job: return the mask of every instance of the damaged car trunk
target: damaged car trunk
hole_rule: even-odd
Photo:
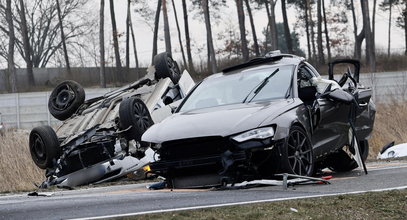
[[[85,94],[83,88],[77,83],[73,81],[65,81],[58,85],[51,93],[48,106],[51,114],[63,122],[55,131],[49,126],[42,126],[34,128],[30,134],[29,145],[32,158],[37,166],[46,170],[46,179],[40,187],[44,188],[54,185],[71,187],[91,183],[98,183],[117,178],[136,171],[153,160],[154,154],[147,143],[141,141],[141,136],[151,125],[160,121],[172,114],[172,111],[186,95],[195,84],[189,74],[185,71],[181,74],[177,64],[168,53],[161,53],[154,58],[154,65],[149,68],[146,76],[133,83],[99,97],[85,101]]]
[[[360,85],[358,80],[360,64],[356,60],[344,60],[331,64],[330,80],[322,79],[317,70],[302,58],[293,55],[271,53],[266,56],[226,69],[222,72],[208,77],[198,84],[181,103],[174,114],[163,121],[150,127],[143,135],[142,140],[153,143],[152,147],[159,155],[159,160],[150,165],[152,172],[165,177],[170,187],[179,188],[202,187],[214,186],[262,178],[274,178],[277,173],[289,173],[305,176],[312,176],[319,169],[328,167],[336,171],[348,171],[358,167],[357,158],[363,162],[368,156],[368,139],[373,128],[375,112],[375,106],[371,100],[371,89]],[[338,62],[354,67],[353,71],[349,68],[338,82],[333,79],[333,68]]]

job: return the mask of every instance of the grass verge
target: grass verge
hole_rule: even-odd
[[[37,168],[31,158],[28,146],[28,137],[29,133],[26,131],[9,131],[11,130],[5,132],[4,136],[0,136],[0,192],[11,192],[32,190],[36,188],[33,183],[41,183],[44,179],[44,171]]]
[[[241,205],[225,207],[163,213],[135,216],[116,219],[152,219],[156,220],[163,219],[172,219],[176,220],[183,219],[274,219],[405,219],[407,215],[407,190],[395,190],[393,191],[368,193],[352,195],[344,195],[328,197],[294,200],[246,205]]]

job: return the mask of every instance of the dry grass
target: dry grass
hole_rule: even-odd
[[[381,104],[377,105],[376,120],[375,118],[374,130],[371,137],[369,141],[370,147],[369,158],[376,158],[382,147],[390,142],[395,141],[396,144],[401,143],[407,143],[407,134],[406,130],[407,126],[407,104],[405,103],[394,102],[390,104]]]
[[[28,146],[28,137],[29,133],[25,131],[6,131],[5,135],[0,137],[0,192],[9,192],[27,190],[32,190],[36,188],[33,182],[40,183],[44,180],[44,171],[43,171],[36,167],[31,158]]]
[[[271,219],[362,219],[406,219],[407,213],[407,190],[368,193],[352,195],[343,195],[335,196],[274,202],[245,205],[240,205],[225,207],[192,210],[186,211],[168,212],[156,214],[150,214],[113,219],[132,220],[144,219],[151,220],[163,220],[172,219],[176,220],[183,219],[205,219],[209,220],[216,219],[262,219],[266,220]]]

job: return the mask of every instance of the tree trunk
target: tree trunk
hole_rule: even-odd
[[[372,30],[373,46],[373,50],[376,51],[375,44],[375,35],[376,31],[375,33],[376,25],[375,21],[376,15],[376,4],[377,0],[374,0],[373,3],[374,4],[373,7],[372,22]]]
[[[154,63],[154,58],[156,54],[157,56],[157,45],[158,33],[160,16],[162,0],[158,0],[157,5],[157,7],[155,16],[154,29],[153,44],[152,59],[152,63]]]
[[[114,0],[110,0],[110,9],[112,26],[113,42],[114,49],[115,53],[116,67],[116,74],[118,77],[119,82],[122,83],[124,82],[124,78],[122,75],[122,71],[121,73],[122,68],[120,56],[120,54],[118,42],[118,35],[117,31],[115,15],[114,6]]]
[[[357,33],[357,29],[356,16],[355,11],[354,2],[355,1],[351,0],[351,7],[353,20],[354,32],[355,43],[354,50],[354,58],[360,60],[361,58],[361,46],[365,36],[364,26],[363,26],[361,31],[358,35]]]
[[[389,14],[388,29],[388,57],[390,57],[390,53],[391,41],[391,26],[392,10],[392,1],[389,1]]]
[[[171,40],[170,33],[168,17],[167,8],[167,2],[166,0],[162,0],[162,6],[164,22],[164,30],[165,40],[166,52],[172,54]]]
[[[305,2],[305,21],[307,41],[308,57],[308,59],[312,59],[311,45],[310,40],[309,22],[308,9],[309,7],[308,0],[304,0]]]
[[[325,36],[326,40],[326,46],[328,54],[328,62],[332,61],[331,60],[331,54],[330,41],[328,32],[327,23],[326,13],[325,9],[325,5],[324,0],[322,0],[322,5],[324,21]]]
[[[244,0],[248,13],[251,26],[252,33],[254,45],[254,48],[256,56],[258,57],[260,56],[260,52],[258,43],[256,31],[254,23],[251,9],[250,5],[249,0]]]
[[[367,0],[361,0],[362,11],[363,17],[363,24],[365,32],[366,42],[366,61],[370,68],[370,71],[375,72],[376,70],[374,44],[373,33],[372,35],[370,24],[370,20],[368,2]]]
[[[248,61],[249,59],[249,54],[246,37],[245,21],[245,17],[243,7],[243,0],[235,0],[236,2],[238,17],[240,33],[241,44],[242,48],[242,52],[244,61]]]
[[[8,61],[7,59],[8,65],[8,77],[11,88],[11,93],[16,93],[17,91],[16,73],[14,59],[14,52],[15,40],[14,27],[12,13],[12,5],[11,7],[12,2],[11,0],[7,0],[6,3],[6,18],[8,25],[9,31],[8,38],[9,36],[8,55]]]
[[[210,59],[211,70],[213,74],[217,72],[217,66],[214,48],[212,36],[211,24],[210,19],[209,8],[208,4],[208,0],[202,0],[202,4],[204,15],[205,24],[206,28],[207,35],[208,51]]]
[[[106,88],[105,60],[105,54],[104,35],[104,14],[105,2],[106,1],[102,0],[100,2],[100,28],[99,32],[100,56],[100,87],[105,88]]]
[[[316,61],[315,60],[316,52],[315,41],[314,24],[314,22],[312,16],[312,8],[310,4],[310,0],[308,0],[309,19],[310,29],[311,38],[312,54],[312,60]]]
[[[188,65],[189,69],[188,70],[193,73],[195,72],[191,52],[190,39],[189,32],[188,15],[186,3],[186,0],[182,0],[183,13],[184,17],[185,36],[186,40],[186,47],[188,59]]]
[[[61,13],[61,9],[59,4],[59,0],[56,0],[57,11],[58,15],[59,24],[61,33],[61,37],[63,49],[65,61],[66,63],[66,67],[68,75],[69,76],[71,77],[71,71],[70,67],[69,58],[66,45],[66,41],[63,27],[63,23]]]
[[[175,5],[174,0],[171,0],[174,12],[174,13],[176,24],[178,35],[179,42],[181,51],[184,64],[185,68],[187,65],[186,59],[185,55],[182,42],[181,33],[179,25],[177,13]]]
[[[270,26],[271,30],[270,31],[272,39],[272,50],[277,50],[278,48],[278,34],[276,24],[275,6],[277,2],[277,0],[272,0],[270,3],[270,22],[271,20]]]
[[[130,6],[131,0],[127,0],[127,9],[126,26],[126,56],[125,58],[126,62],[125,67],[126,65],[126,71],[127,75],[129,73],[130,63]]]
[[[317,18],[318,22],[317,27],[317,37],[318,55],[318,62],[321,64],[325,64],[325,61],[323,49],[322,32],[322,20],[321,7],[322,5],[321,0],[318,0],[317,3]]]
[[[292,42],[291,35],[288,23],[287,13],[286,6],[286,0],[282,0],[281,2],[283,18],[284,30],[284,34],[287,47],[288,51],[288,53],[292,54],[293,53]]]
[[[407,0],[404,0],[405,5],[403,14],[404,18],[404,26],[405,42],[405,54],[407,57]]]
[[[137,75],[138,73],[139,63],[138,59],[136,43],[134,30],[133,27],[131,16],[131,12],[130,11],[129,23],[131,34],[132,41],[133,45],[134,54],[135,58],[135,63],[137,70]]]
[[[26,14],[24,2],[23,0],[19,0],[20,6],[20,14],[19,12],[21,22],[20,23],[20,27],[23,40],[24,55],[24,59],[26,63],[26,70],[27,72],[28,82],[30,86],[34,86],[35,84],[34,76],[33,71],[33,65],[31,55],[31,48],[28,34],[28,30],[26,17],[25,12]]]

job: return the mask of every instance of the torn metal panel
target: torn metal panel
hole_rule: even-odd
[[[393,143],[394,146],[390,146],[386,149],[385,150],[380,152],[377,157],[379,159],[389,159],[394,158],[407,157],[407,143],[398,144],[398,145],[394,145],[394,142]]]

